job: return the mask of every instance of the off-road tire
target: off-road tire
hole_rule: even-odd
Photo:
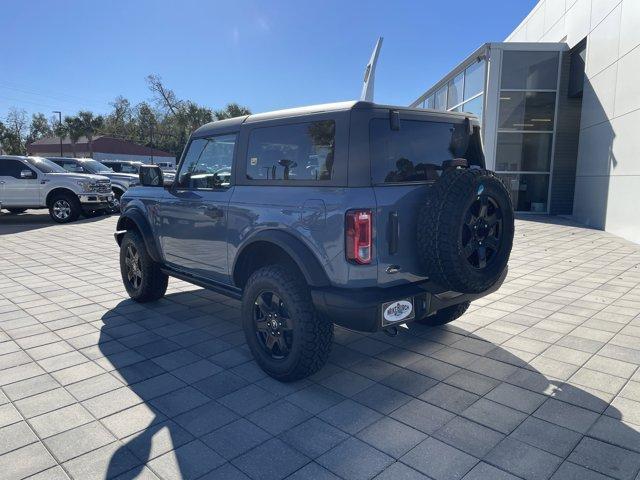
[[[28,209],[25,208],[7,208],[8,212],[11,214],[15,215],[23,213]]]
[[[154,262],[148,253],[144,241],[138,232],[129,230],[125,233],[120,246],[120,267],[122,279],[125,288],[131,299],[141,303],[157,300],[165,295],[168,285],[168,276],[162,272],[158,263]],[[128,277],[126,259],[129,245],[132,245],[139,256],[140,264],[139,266],[142,276],[138,289],[134,287]]]
[[[247,343],[256,361],[265,372],[279,381],[288,382],[298,380],[313,374],[324,366],[330,353],[333,337],[333,324],[318,313],[314,308],[309,290],[302,276],[280,265],[269,265],[255,271],[247,281],[242,300],[242,321]],[[282,299],[293,323],[293,339],[289,355],[282,359],[274,359],[263,349],[258,338],[254,320],[255,300],[264,291],[272,291]]]
[[[58,223],[69,223],[77,220],[82,212],[82,208],[79,200],[75,194],[62,192],[60,193],[55,193],[49,201],[49,212],[52,219]],[[69,207],[69,215],[63,218],[59,213],[55,212],[58,205],[58,202],[65,202]]]
[[[437,284],[447,289],[463,293],[480,293],[492,287],[501,277],[507,265],[513,243],[514,227],[514,214],[509,192],[503,183],[493,172],[477,169],[452,169],[444,171],[439,179],[428,192],[426,201],[419,212],[417,224],[417,243],[420,260],[429,278]],[[494,200],[501,213],[499,247],[491,261],[483,268],[473,268],[463,254],[463,232],[466,216],[473,203],[480,198],[481,194]]]
[[[466,312],[470,305],[470,302],[466,302],[444,308],[436,312],[435,314],[415,320],[416,322],[424,325],[433,326],[443,325],[451,322],[461,317]]]

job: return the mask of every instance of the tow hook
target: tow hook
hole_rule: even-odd
[[[398,332],[398,328],[395,326],[392,326],[385,328],[384,331],[385,334],[391,337],[393,337],[397,336]]]

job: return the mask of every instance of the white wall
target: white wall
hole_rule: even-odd
[[[640,218],[638,214],[640,199],[640,0],[541,0],[532,11],[507,39],[508,41],[547,42],[566,41],[571,48],[587,36],[587,55],[574,206],[574,217],[579,221],[640,243]]]

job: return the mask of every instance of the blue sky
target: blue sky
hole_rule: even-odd
[[[158,74],[177,95],[216,109],[231,101],[244,104],[256,112],[301,105],[358,98],[361,89],[363,71],[378,36],[385,36],[376,77],[376,102],[407,105],[483,42],[503,40],[534,6],[537,0],[424,0],[420,1],[270,0],[198,1],[186,0],[74,1],[4,0],[0,22],[4,48],[0,60],[0,119],[10,107],[24,108],[27,112],[60,110],[69,115],[86,108],[102,114],[110,110],[109,101],[121,94],[134,104],[151,97],[143,78],[150,73]]]

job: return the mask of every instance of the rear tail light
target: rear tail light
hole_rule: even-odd
[[[346,244],[346,257],[349,261],[360,264],[367,264],[371,263],[372,253],[372,210],[353,210],[346,213],[346,234],[345,238]]]

